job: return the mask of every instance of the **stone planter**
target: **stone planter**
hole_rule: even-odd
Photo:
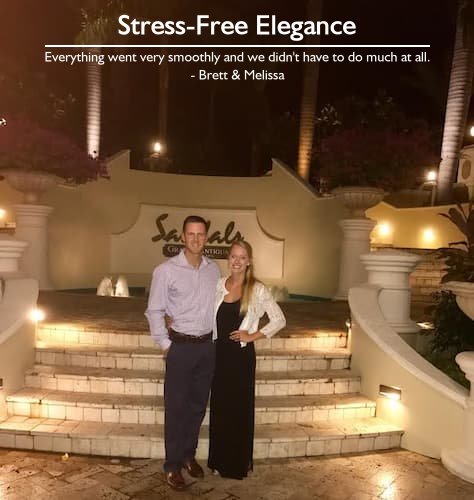
[[[351,211],[351,218],[365,218],[365,211],[370,208],[376,205],[383,200],[385,193],[382,189],[371,187],[348,186],[346,187],[339,187],[332,190],[332,192],[337,198],[341,200],[345,207]]]
[[[454,293],[456,297],[456,301],[461,310],[472,320],[474,320],[474,283],[453,281],[445,284],[443,288],[450,291]]]
[[[467,481],[474,483],[474,352],[461,352],[456,357],[456,361],[467,378],[470,382],[471,386],[470,394],[466,401],[466,407],[464,411],[464,426],[463,447],[455,449],[443,449],[441,455],[442,462],[449,471]],[[474,283],[462,282],[457,282],[453,281],[446,284],[444,288],[455,294],[457,303],[463,312],[472,320],[474,319]]]
[[[4,177],[9,185],[14,189],[22,193],[24,197],[22,202],[26,204],[37,204],[42,194],[47,191],[55,187],[58,183],[60,179],[58,177],[48,173],[36,171],[30,171],[13,168],[4,168],[0,170],[0,175]]]

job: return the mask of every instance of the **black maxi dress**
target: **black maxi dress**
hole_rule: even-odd
[[[217,313],[217,321],[216,362],[210,401],[210,426],[208,467],[218,471],[222,477],[237,479],[243,479],[253,467],[254,412],[255,408],[255,371],[256,361],[254,343],[249,343],[244,347],[229,338],[230,333],[238,329],[242,319],[239,314],[240,306],[240,301],[231,303],[223,302]]]

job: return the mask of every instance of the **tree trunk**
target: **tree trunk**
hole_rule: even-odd
[[[319,63],[308,63],[304,65],[303,87],[301,103],[300,120],[298,155],[297,172],[303,180],[309,180],[311,161],[311,156],[313,145],[315,116],[317,92],[319,73]],[[308,0],[307,9],[307,19],[315,21],[321,19],[322,4],[322,0]],[[319,49],[314,49],[309,52],[313,54],[319,53]],[[319,40],[319,36],[316,40]]]
[[[164,157],[167,155],[168,146],[167,142],[168,114],[169,88],[169,72],[168,53],[168,49],[164,47],[161,52],[165,56],[159,70],[159,90],[158,113],[158,137],[161,144],[161,156]],[[167,44],[167,40],[165,37],[163,44]]]
[[[452,202],[453,183],[455,182],[460,152],[464,136],[472,88],[472,82],[474,74],[474,46],[472,33],[473,13],[473,0],[460,0],[458,10],[455,44],[451,70],[441,153],[441,162],[439,167],[437,203],[444,204]]]
[[[101,76],[101,66],[93,62],[87,63],[87,151],[90,156],[94,158],[98,157],[100,153],[101,125]],[[99,48],[94,49],[89,49],[91,53],[99,55],[101,51]]]

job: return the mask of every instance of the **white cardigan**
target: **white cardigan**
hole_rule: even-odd
[[[282,311],[267,288],[261,282],[256,282],[253,291],[248,310],[238,329],[247,331],[251,334],[256,333],[259,329],[259,320],[266,312],[270,321],[260,330],[268,339],[286,326],[286,320]],[[219,280],[217,285],[214,312],[214,318],[213,339],[217,338],[217,311],[224,300],[224,296],[229,293],[225,286],[226,281],[228,277],[224,277]],[[240,342],[241,346],[245,348],[246,342]]]

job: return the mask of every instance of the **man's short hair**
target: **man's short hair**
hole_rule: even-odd
[[[182,231],[185,232],[186,226],[189,223],[201,223],[205,226],[206,232],[207,234],[208,230],[208,224],[205,220],[205,219],[199,216],[195,215],[189,215],[184,219]]]

